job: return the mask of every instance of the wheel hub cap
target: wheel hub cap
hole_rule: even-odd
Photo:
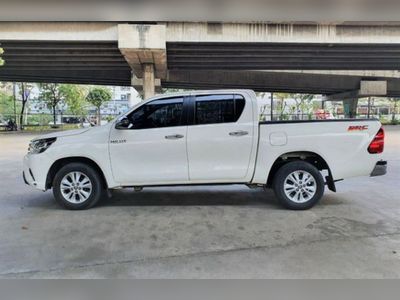
[[[313,198],[316,192],[317,188],[316,181],[314,177],[309,173],[305,171],[299,171],[295,171],[289,174],[286,178],[284,182],[284,192],[287,197],[292,201],[296,203],[303,203],[307,202]]]
[[[65,200],[71,203],[77,204],[82,203],[87,200],[90,196],[92,191],[92,184],[88,176],[87,176],[81,172],[75,171],[76,172],[71,172],[65,175],[61,181],[60,187],[61,193]]]

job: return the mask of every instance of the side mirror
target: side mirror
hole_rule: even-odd
[[[115,126],[116,129],[128,129],[128,128],[130,124],[130,122],[128,118],[126,117],[124,117],[120,120],[118,120]]]

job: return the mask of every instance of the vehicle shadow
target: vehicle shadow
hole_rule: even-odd
[[[170,188],[147,188],[140,192],[136,192],[130,189],[113,191],[111,198],[106,199],[101,202],[100,206],[208,206],[217,205],[258,206],[263,205],[279,208],[277,201],[272,191],[265,191],[261,188],[257,189],[222,187],[172,187]]]
[[[140,192],[136,192],[132,189],[114,190],[110,199],[106,197],[94,207],[100,209],[103,207],[165,206],[226,206],[265,207],[268,209],[285,210],[278,202],[272,190],[265,190],[261,188],[253,189],[249,189],[245,187],[219,186],[205,186],[197,187],[178,187],[146,188]],[[33,197],[26,198],[22,203],[17,201],[11,203],[18,204],[21,208],[38,207],[49,209],[64,209],[56,203],[51,192],[49,191],[43,194],[37,194]],[[322,208],[345,204],[347,201],[335,194],[331,193],[324,195],[317,207]]]

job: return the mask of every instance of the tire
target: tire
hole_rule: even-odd
[[[281,204],[285,207],[292,210],[305,210],[311,208],[323,197],[325,185],[324,180],[319,170],[309,163],[302,161],[293,161],[282,166],[275,175],[273,183],[273,188],[276,196]]]
[[[62,206],[71,210],[81,210],[88,209],[96,205],[105,193],[105,189],[103,186],[103,182],[101,177],[95,169],[88,165],[83,163],[69,163],[61,168],[56,174],[53,181],[53,193],[56,201]]]

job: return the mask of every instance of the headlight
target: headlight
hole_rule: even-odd
[[[56,138],[49,138],[45,139],[40,139],[31,141],[31,142],[29,145],[28,153],[33,154],[37,154],[42,153],[48,149],[56,140]]]

